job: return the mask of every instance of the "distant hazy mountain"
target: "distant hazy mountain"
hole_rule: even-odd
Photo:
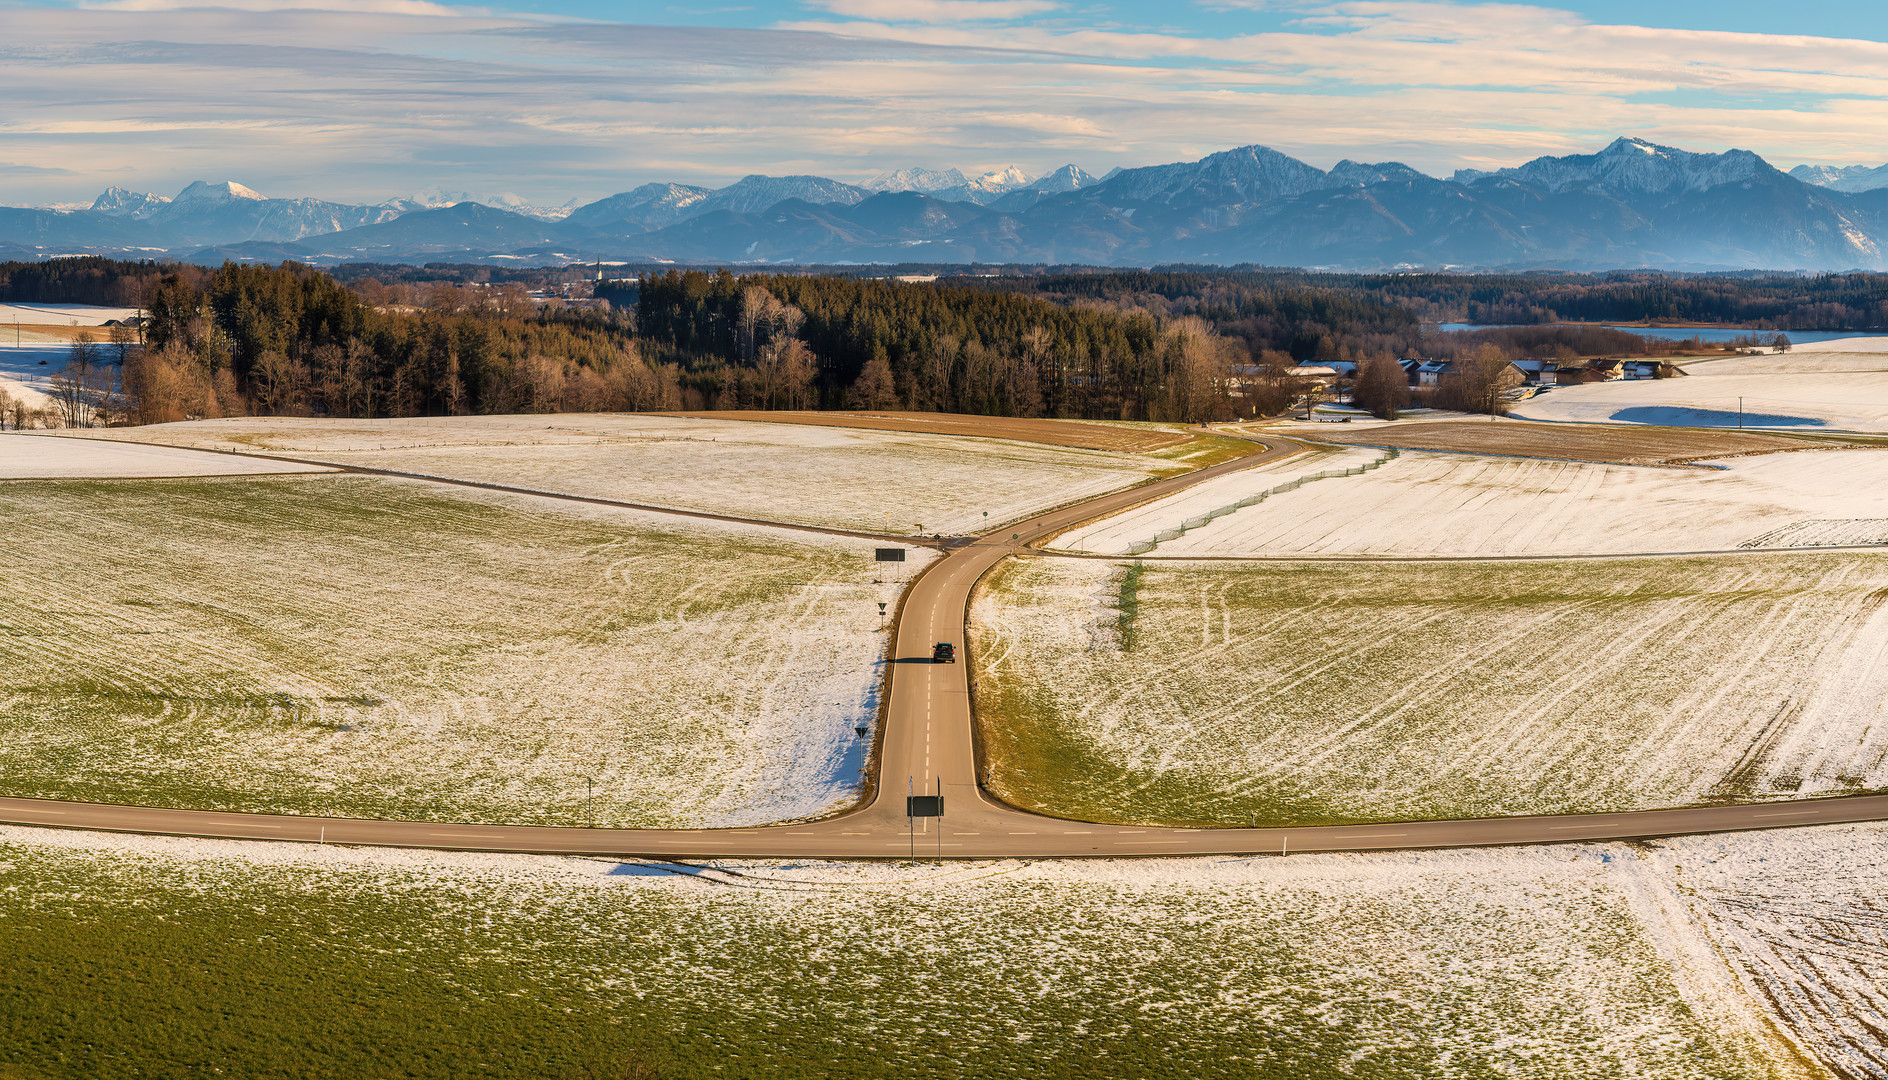
[[[404,210],[391,206],[368,207],[309,199],[271,199],[233,180],[214,183],[197,180],[171,199],[111,187],[93,203],[93,212],[110,217],[125,217],[150,222],[161,241],[171,247],[214,245],[250,241],[287,242],[395,218]]]
[[[91,209],[96,212],[116,216],[143,218],[168,204],[171,200],[154,194],[132,192],[121,187],[113,186],[107,188],[92,204]]]
[[[1029,186],[1031,181],[1029,173],[1013,165],[969,179],[955,168],[940,171],[916,167],[889,172],[862,183],[859,187],[869,192],[916,192],[947,201],[988,205],[1013,192]]]
[[[1841,167],[1800,165],[1790,170],[1789,175],[1806,183],[1848,193],[1857,193],[1888,188],[1888,165],[1872,167],[1860,165]]]
[[[872,192],[913,192],[928,193],[965,186],[969,182],[963,174],[955,168],[939,171],[918,167],[912,167],[882,174],[858,185],[862,189]]]
[[[1075,165],[1067,164],[1039,178],[1027,185],[1028,189],[1047,194],[1053,194],[1076,190],[1090,186],[1097,182],[1093,176]]]
[[[750,175],[731,185],[713,192],[691,207],[691,212],[704,213],[722,210],[738,213],[756,213],[786,200],[797,200],[815,204],[853,205],[872,194],[861,188],[824,178],[811,176],[772,177],[761,175]]]
[[[43,255],[70,254],[96,250],[149,252],[163,249],[162,237],[147,224],[136,220],[88,211],[58,211],[24,208],[0,208],[0,241]]]
[[[1154,206],[1187,207],[1230,207],[1252,205],[1306,193],[1327,185],[1327,173],[1264,146],[1247,146],[1214,154],[1199,161],[1122,170],[1088,192],[1105,192],[1103,199]]]
[[[520,195],[508,192],[481,195],[434,186],[409,196],[390,200],[383,205],[393,207],[404,213],[416,210],[444,208],[466,202],[471,202],[546,220],[560,220],[571,214],[578,204],[574,201],[558,206],[545,206],[532,203]]]
[[[557,223],[472,202],[464,202],[453,206],[407,213],[391,220],[356,227],[304,241],[301,246],[319,254],[344,258],[397,260],[445,255],[461,255],[479,259],[505,255],[525,246],[553,243],[562,238]]]
[[[1702,190],[1743,181],[1777,171],[1752,152],[1736,150],[1718,154],[1701,154],[1660,146],[1635,138],[1620,138],[1597,154],[1539,158],[1518,167],[1473,175],[1472,179],[1511,178],[1533,188],[1556,194],[1581,187],[1629,195],[1660,194]],[[1462,173],[1457,173],[1457,180],[1468,178]]]
[[[1027,210],[1048,195],[1059,194],[1091,186],[1097,182],[1093,176],[1072,163],[1061,167],[1029,183],[985,204],[1000,211],[1013,213]]]
[[[1113,171],[1099,180],[1071,164],[1036,180],[1012,167],[967,180],[958,170],[903,169],[854,185],[816,176],[749,176],[720,189],[670,183],[647,184],[556,216],[506,196],[523,213],[468,199],[441,208],[422,204],[457,193],[436,190],[373,207],[264,196],[235,182],[193,184],[171,199],[112,188],[82,211],[0,211],[0,248],[47,254],[162,252],[203,260],[238,259],[554,262],[602,258],[719,262],[1019,262],[1142,265],[1182,262],[1380,269],[1400,267],[1766,269],[1888,269],[1888,175],[1888,168],[1781,172],[1750,152],[1697,153],[1623,137],[1593,154],[1542,157],[1511,168],[1433,178],[1401,164],[1342,161],[1326,171],[1263,146],[1239,147],[1192,161]]]
[[[694,207],[713,193],[714,189],[669,183],[652,183],[577,208],[565,218],[567,224],[605,234],[629,235],[667,226],[689,215]]]

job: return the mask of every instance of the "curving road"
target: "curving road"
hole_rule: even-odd
[[[813,823],[736,829],[637,830],[459,824],[226,813],[0,797],[0,823],[156,834],[460,850],[657,857],[935,857],[958,858],[1218,855],[1413,849],[1622,839],[1888,819],[1888,795],[1605,814],[1536,816],[1293,828],[1184,829],[1093,824],[1032,815],[989,800],[978,783],[967,665],[929,663],[932,644],[948,640],[965,657],[965,618],[972,590],[981,577],[1018,547],[1217,477],[1303,451],[1300,443],[1271,437],[1260,454],[1075,504],[955,548],[915,579],[899,620],[876,780],[870,800],[847,814]],[[942,818],[907,818],[907,792],[943,796]]]

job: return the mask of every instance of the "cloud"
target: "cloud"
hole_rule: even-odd
[[[12,166],[6,198],[58,201],[87,197],[108,183],[172,192],[197,177],[233,177],[262,191],[374,200],[432,185],[518,191],[540,203],[610,194],[653,179],[722,184],[750,172],[810,172],[856,179],[910,163],[978,170],[1016,163],[1040,172],[1072,161],[1098,174],[1111,167],[1185,160],[1244,143],[1264,143],[1314,162],[1397,159],[1434,174],[1596,148],[1623,132],[1702,150],[1741,146],[1781,161],[1878,162],[1888,141],[1888,46],[1880,42],[1606,26],[1546,7],[1405,2],[1328,2],[1307,15],[1320,21],[1260,34],[1153,33],[1020,18],[999,27],[943,18],[960,7],[869,9],[877,0],[833,0],[831,19],[758,29],[565,23],[403,0],[316,0],[329,10],[279,7],[252,0],[216,7],[134,8],[162,0],[115,0],[112,10],[10,6],[0,48],[0,141]]]
[[[88,0],[80,6],[88,10],[131,12],[162,12],[198,9],[220,9],[250,12],[310,11],[440,17],[458,17],[470,14],[483,14],[483,9],[456,8],[423,0]]]
[[[1050,0],[816,0],[817,6],[839,15],[886,22],[947,23],[1012,21],[1057,10],[1061,5]]]

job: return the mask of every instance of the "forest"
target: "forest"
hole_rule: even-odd
[[[1254,366],[1247,352],[1199,318],[1066,304],[1035,296],[926,283],[778,274],[737,276],[721,272],[676,271],[639,280],[636,291],[637,333],[653,355],[686,369],[690,386],[728,408],[887,408],[998,415],[1194,421],[1263,408],[1252,387],[1234,383],[1234,371]],[[1290,362],[1280,357],[1274,375],[1281,377]]]
[[[242,414],[357,416],[667,409],[880,409],[1186,422],[1281,412],[1306,388],[1293,366],[1346,360],[1362,365],[1412,356],[1557,359],[1698,352],[1702,343],[1652,341],[1596,323],[1645,319],[1786,329],[1888,325],[1888,278],[1881,275],[1439,274],[1361,275],[1197,269],[969,274],[910,281],[873,277],[864,269],[824,274],[674,269],[594,282],[583,269],[352,266],[330,273],[297,264],[220,266],[77,258],[0,265],[0,301],[96,304],[142,308],[141,341],[103,352],[112,362],[88,376],[100,401],[84,415],[141,423]],[[1434,320],[1509,324],[1440,333]]]
[[[1259,270],[1171,269],[946,280],[1046,295],[1143,306],[1155,303],[1201,315],[1229,328],[1246,323],[1244,336],[1308,359],[1309,334],[1406,339],[1412,346],[1421,324],[1466,323],[1488,326],[1569,323],[1661,323],[1748,327],[1754,330],[1859,330],[1888,328],[1888,275],[1873,273],[1823,274],[1757,273],[1683,274],[1652,271],[1618,271],[1609,273],[1449,274],[1434,273],[1362,274]]]
[[[1418,274],[1357,278],[1343,286],[1332,280],[1332,286],[1408,309],[1425,321],[1485,324],[1612,323],[1661,323],[1748,327],[1755,330],[1860,330],[1888,328],[1888,275],[1869,273],[1829,274],[1680,274],[1623,271],[1600,275],[1545,273],[1518,275],[1440,275]]]

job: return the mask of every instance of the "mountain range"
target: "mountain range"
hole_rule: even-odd
[[[1516,167],[1434,178],[1402,164],[1342,161],[1326,171],[1263,146],[1242,146],[1194,161],[1118,170],[1098,179],[1072,164],[1035,179],[1014,166],[970,178],[958,170],[902,169],[854,185],[818,176],[749,176],[721,188],[654,182],[584,205],[536,208],[517,195],[475,197],[436,189],[372,206],[268,197],[235,182],[192,184],[171,198],[112,187],[84,210],[0,208],[0,257],[37,258],[76,253],[164,255],[195,261],[465,261],[523,265],[577,262],[864,263],[1264,264],[1344,269],[1455,268],[1888,269],[1888,168],[1799,166],[1786,174],[1749,151],[1698,153],[1623,137],[1594,154],[1542,157]]]

